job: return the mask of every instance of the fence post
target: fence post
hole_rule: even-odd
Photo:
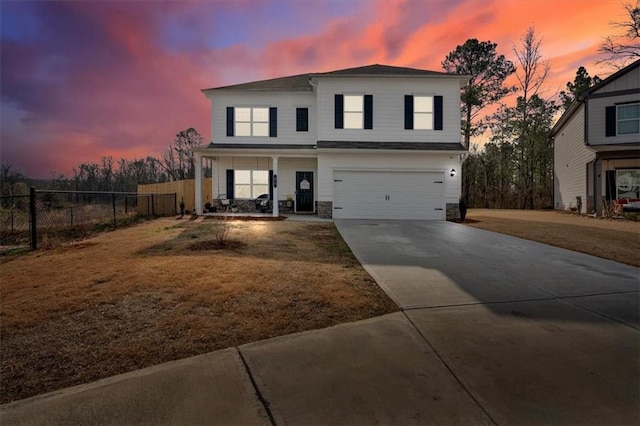
[[[113,222],[114,228],[115,230],[117,225],[116,222],[116,203],[115,199],[116,197],[115,193],[112,193],[112,204],[113,218]]]
[[[74,224],[73,207],[73,206],[71,206],[70,209],[70,225],[72,228]]]
[[[155,206],[154,199],[154,195],[152,192],[151,197],[151,211],[152,217],[155,217]]]
[[[11,214],[11,231],[14,232],[14,211],[12,207]]]
[[[34,187],[30,187],[30,223],[31,227],[30,231],[31,243],[31,249],[36,251],[37,247],[37,229],[36,222],[37,224],[36,215],[36,190]]]
[[[177,199],[177,193],[174,193],[174,204],[173,202],[174,208],[174,215],[176,215],[178,214]]]
[[[126,194],[124,198],[125,210],[125,215],[128,215],[128,197]]]

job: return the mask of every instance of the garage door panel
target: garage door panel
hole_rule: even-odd
[[[366,218],[374,219],[378,218],[397,219],[424,219],[441,220],[445,219],[444,186],[444,174],[440,172],[425,172],[379,171],[374,172],[358,171],[334,171],[334,218]]]

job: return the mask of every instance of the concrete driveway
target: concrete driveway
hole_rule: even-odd
[[[336,224],[344,239],[367,270],[394,300],[447,369],[495,423],[502,424],[637,424],[640,420],[639,294],[640,272],[637,268],[546,245],[447,222],[337,220]]]

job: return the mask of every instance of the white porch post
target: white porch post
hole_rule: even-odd
[[[202,210],[202,159],[199,153],[195,151],[195,211],[197,215],[202,215],[203,211]]]
[[[272,202],[273,206],[273,217],[279,217],[278,188],[278,157],[273,156],[272,159],[273,183],[273,198]]]

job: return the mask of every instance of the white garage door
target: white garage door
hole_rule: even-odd
[[[440,172],[373,171],[334,171],[334,190],[333,217],[337,219],[412,219],[445,220],[446,216],[444,193],[444,173]]]

